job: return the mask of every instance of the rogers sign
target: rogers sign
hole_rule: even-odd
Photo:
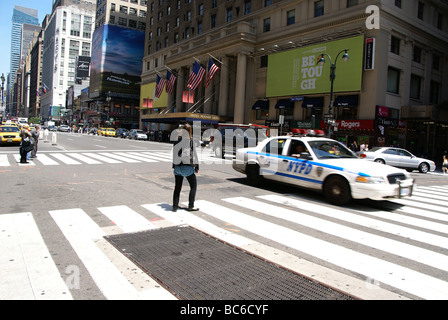
[[[336,127],[340,130],[373,130],[374,128],[374,120],[336,120],[335,123],[335,127]],[[326,125],[322,120],[321,124],[321,128],[326,128]]]

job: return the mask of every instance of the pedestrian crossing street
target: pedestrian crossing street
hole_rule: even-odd
[[[20,154],[0,154],[0,167],[25,166],[29,166],[33,167],[38,166],[80,165],[122,164],[147,163],[168,162],[172,163],[172,155],[171,151],[147,151],[143,152],[135,151],[119,151],[115,152],[81,152],[39,153],[37,158],[30,160],[28,164],[20,164]],[[204,152],[197,155],[200,163],[210,164],[215,163],[231,163],[231,160],[222,159],[216,158],[210,151],[206,150]]]
[[[169,203],[151,203],[134,206],[116,206],[96,208],[92,211],[77,208],[62,210],[48,211],[51,217],[83,264],[98,287],[107,299],[175,299],[171,294],[160,287],[151,279],[143,279],[151,285],[138,289],[120,268],[118,262],[105,253],[107,244],[103,237],[112,234],[138,232],[176,225],[189,225],[232,245],[363,299],[448,299],[448,216],[446,208],[448,186],[418,187],[413,197],[401,200],[389,201],[373,206],[358,204],[345,208],[336,207],[288,194],[269,194],[252,197],[239,197],[225,198],[218,201],[198,200],[195,205],[201,210],[194,214],[183,210],[173,213]],[[5,249],[0,252],[0,272],[2,279],[0,286],[0,299],[73,299],[73,278],[59,272],[44,242],[31,212],[0,215],[0,242]],[[106,227],[99,223],[102,218],[110,222]],[[115,253],[123,260],[125,255]],[[277,248],[288,248],[283,251]]]

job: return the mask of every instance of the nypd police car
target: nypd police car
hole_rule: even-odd
[[[359,158],[349,149],[342,144],[334,140],[322,137],[312,136],[281,136],[269,138],[261,142],[255,147],[238,149],[233,165],[234,170],[247,175],[249,182],[253,185],[259,185],[266,180],[273,180],[315,190],[322,191],[327,201],[336,205],[343,205],[348,203],[353,199],[361,199],[384,200],[411,196],[414,188],[414,181],[406,171],[390,166],[377,163],[368,162]]]

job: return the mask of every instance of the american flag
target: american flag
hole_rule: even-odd
[[[166,80],[161,78],[158,74],[157,77],[155,92],[155,97],[158,98],[160,97],[163,91],[165,84],[166,84]]]
[[[202,81],[205,74],[205,69],[196,61],[194,64],[192,73],[190,75],[189,79],[187,83],[187,87],[191,90],[196,90],[199,85]]]
[[[206,82],[206,88],[209,86],[215,74],[219,69],[219,67],[215,64],[211,58],[209,60],[209,65],[207,77]]]
[[[172,94],[174,89],[174,85],[177,78],[168,70],[167,73],[166,91],[168,94]]]

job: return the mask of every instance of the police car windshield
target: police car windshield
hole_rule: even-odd
[[[340,143],[336,141],[310,141],[309,144],[318,159],[330,159],[353,158],[357,158],[355,154],[349,149]]]

